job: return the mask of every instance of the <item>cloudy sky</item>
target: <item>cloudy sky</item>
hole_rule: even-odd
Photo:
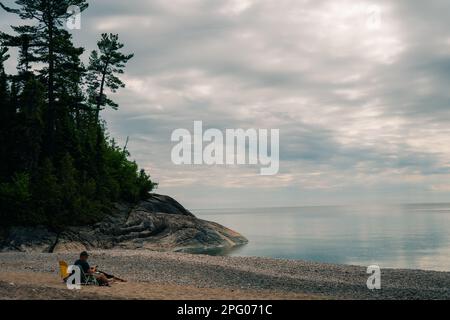
[[[82,16],[82,29],[72,31],[77,44],[93,50],[100,32],[118,32],[128,51],[136,53],[123,78],[128,86],[113,97],[120,105],[120,110],[103,113],[110,132],[121,144],[130,136],[129,148],[133,158],[160,183],[159,192],[171,195],[190,208],[315,205],[369,202],[437,202],[450,201],[450,4],[447,0],[348,1],[296,0],[149,0],[144,1],[96,0]],[[260,176],[258,166],[175,166],[169,157],[174,144],[170,140],[172,130],[179,128],[193,129],[193,120],[202,120],[206,128],[255,128],[280,129],[280,173],[275,176]],[[1,12],[1,30],[14,20]]]

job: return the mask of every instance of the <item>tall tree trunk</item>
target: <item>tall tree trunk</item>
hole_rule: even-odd
[[[110,58],[108,57],[105,63],[105,65],[102,72],[102,78],[100,86],[99,96],[97,100],[96,113],[95,118],[95,122],[98,123],[99,123],[99,115],[101,107],[103,97],[105,81],[106,79],[106,74],[109,63]]]
[[[48,142],[48,149],[49,155],[52,155],[55,149],[55,132],[56,112],[55,108],[54,83],[54,29],[54,23],[53,18],[49,12],[48,19],[48,37],[49,35],[48,44],[48,51],[49,55],[48,59],[49,63],[48,78],[48,118],[47,133],[49,141]]]
[[[95,123],[97,126],[97,131],[96,146],[98,154],[99,156],[100,152],[100,142],[102,138],[102,133],[101,126],[99,120],[99,116],[103,98],[104,93],[104,89],[107,69],[109,65],[109,57],[108,57],[105,63],[105,65],[103,71],[102,78],[100,86],[99,96],[97,101],[97,105],[95,117]]]

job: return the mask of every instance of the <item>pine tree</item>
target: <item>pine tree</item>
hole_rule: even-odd
[[[12,28],[17,35],[13,36],[2,32],[0,32],[0,38],[5,46],[12,47],[17,47],[19,51],[18,69],[21,74],[29,72],[31,67],[31,63],[37,60],[33,55],[32,49],[35,47],[42,46],[42,44],[36,43],[36,34],[39,32],[36,26],[12,26]]]
[[[4,62],[9,59],[10,56],[7,54],[8,50],[8,48],[4,47],[0,47],[0,73],[4,73]]]
[[[19,9],[12,9],[0,3],[1,7],[8,12],[16,14],[25,20],[34,20],[37,24],[12,27],[14,34],[10,35],[0,31],[0,218],[3,227],[13,224],[44,224],[58,231],[69,225],[84,225],[99,221],[111,208],[113,203],[120,201],[135,202],[145,198],[157,186],[143,170],[139,171],[137,163],[128,160],[129,154],[126,148],[119,148],[104,132],[104,125],[99,118],[100,111],[107,105],[117,109],[117,104],[107,97],[105,90],[115,91],[124,86],[118,75],[123,73],[125,65],[133,55],[125,55],[120,52],[124,45],[118,42],[118,36],[104,34],[98,44],[99,52],[92,52],[89,68],[85,68],[80,59],[85,49],[74,47],[70,33],[61,28],[68,15],[65,11],[69,5],[79,5],[82,11],[87,5],[84,0],[16,0]],[[5,46],[18,48],[17,75],[6,74],[3,64],[9,57]]]
[[[42,70],[42,75],[46,78],[48,100],[47,139],[48,153],[54,152],[56,116],[55,101],[56,101],[55,88],[55,70],[57,66],[59,55],[64,54],[71,44],[65,36],[64,30],[61,28],[65,22],[74,13],[68,13],[67,10],[70,6],[74,5],[79,7],[81,11],[85,10],[88,6],[85,0],[41,0],[37,1],[33,0],[16,0],[15,2],[19,9],[10,8],[0,2],[0,6],[6,11],[17,15],[22,19],[36,21],[35,32],[29,41],[36,45],[32,47],[33,57],[34,61],[43,63],[48,66]],[[15,31],[21,31],[17,27]]]
[[[12,178],[10,182],[6,182],[0,183],[0,220],[2,221],[2,225],[19,224],[27,224],[34,219],[33,218],[28,210],[31,203],[30,176],[25,173],[17,173]]]
[[[9,171],[8,166],[9,160],[7,150],[7,143],[9,138],[9,134],[8,127],[11,122],[12,118],[10,101],[10,94],[9,92],[7,76],[4,69],[4,62],[10,57],[7,53],[8,49],[4,47],[0,47],[0,181],[1,181],[8,177],[8,173]]]
[[[34,213],[36,217],[33,222],[54,227],[58,226],[61,222],[59,215],[62,209],[62,195],[61,197],[62,192],[61,187],[56,174],[55,167],[50,159],[47,158],[43,160],[41,165],[35,175],[32,187],[33,198],[32,202],[35,207],[30,213]]]
[[[20,145],[14,148],[18,150],[17,163],[21,164],[20,170],[25,171],[32,172],[37,169],[42,151],[44,129],[44,123],[42,117],[45,104],[45,93],[43,85],[31,75],[24,88],[20,96],[20,100],[19,112],[16,114],[18,125],[14,128],[15,142]]]
[[[99,123],[99,114],[103,107],[109,106],[117,110],[118,105],[106,96],[105,89],[109,88],[112,92],[116,92],[120,88],[126,87],[125,85],[117,76],[117,74],[123,74],[125,65],[134,55],[130,54],[126,55],[120,52],[124,45],[119,42],[118,35],[103,33],[97,44],[99,51],[95,50],[90,55],[87,80],[89,84],[88,91],[90,95],[90,100],[95,106],[95,123]]]
[[[3,107],[7,104],[8,98],[8,92],[7,77],[4,68],[4,62],[9,59],[8,50],[6,47],[0,47],[0,104],[0,112],[5,108]]]

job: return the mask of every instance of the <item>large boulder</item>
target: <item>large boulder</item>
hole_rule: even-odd
[[[156,194],[152,194],[152,196],[148,200],[140,202],[139,207],[149,212],[158,213],[164,213],[178,215],[191,216],[193,217],[194,215],[186,209],[174,199],[168,196]]]
[[[38,226],[36,227],[14,227],[10,228],[4,240],[0,242],[0,247],[1,251],[10,251],[33,252],[52,252],[58,237],[57,233],[49,231],[45,226]]]
[[[68,227],[63,231],[57,234],[49,231],[44,227],[26,228],[11,228],[8,235],[1,244],[3,250],[35,251],[46,252],[76,252],[93,249],[143,249],[169,251],[186,251],[198,252],[222,248],[229,248],[247,243],[247,239],[238,233],[216,223],[203,220],[197,218],[176,201],[168,196],[153,194],[150,198],[134,206],[123,204],[118,204],[110,215],[102,221],[92,226],[76,227]]]
[[[117,247],[128,249],[140,249],[187,251],[199,251],[220,248],[228,248],[243,244],[247,242],[245,238],[236,232],[231,230],[216,223],[198,219],[194,216],[173,215],[162,213],[152,213],[139,208],[132,211],[127,220],[124,228],[120,229],[118,239]]]

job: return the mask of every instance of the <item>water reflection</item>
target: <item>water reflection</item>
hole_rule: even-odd
[[[450,204],[425,204],[421,205],[330,207],[274,208],[245,209],[193,210],[200,218],[215,221],[242,233],[250,240],[249,244],[229,251],[215,250],[207,253],[219,255],[262,256],[280,258],[300,259],[324,262],[365,265],[377,264],[383,267],[432,269],[450,271]]]

